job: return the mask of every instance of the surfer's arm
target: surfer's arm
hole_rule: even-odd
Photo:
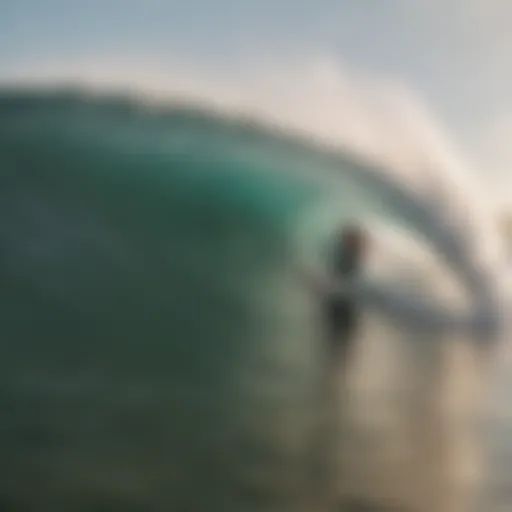
[[[425,297],[398,288],[387,283],[370,282],[361,280],[356,282],[347,283],[339,290],[340,294],[349,294],[356,300],[379,313],[384,314],[398,323],[411,328],[422,329],[430,331],[443,331],[447,329],[453,329],[470,330],[472,323],[471,315],[466,314],[462,311],[453,310],[429,300]],[[338,293],[338,287],[334,293]]]

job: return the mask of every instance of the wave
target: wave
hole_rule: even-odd
[[[347,188],[356,195],[342,214],[345,218],[358,217],[359,223],[371,209],[367,206],[376,199],[380,203],[379,215],[388,219],[390,224],[409,228],[408,234],[416,242],[406,247],[402,244],[402,255],[396,271],[394,286],[405,277],[400,270],[403,260],[417,255],[419,246],[434,254],[439,268],[444,269],[444,281],[457,279],[473,299],[472,312],[465,312],[469,323],[471,318],[478,324],[496,327],[497,317],[502,315],[505,290],[501,287],[507,280],[506,242],[498,215],[485,196],[477,193],[477,187],[453,160],[431,158],[442,153],[434,144],[427,159],[424,148],[409,166],[395,165],[381,154],[332,144],[300,129],[284,131],[254,115],[247,117],[234,110],[228,121],[226,112],[179,103],[177,107],[164,107],[164,102],[155,118],[167,120],[172,128],[172,141],[165,141],[166,151],[173,152],[213,151],[219,155],[226,150],[233,163],[238,158],[255,160],[271,159],[276,172],[328,181],[339,188],[339,198],[346,201],[350,196],[342,191]],[[131,116],[134,124],[137,118],[151,115],[146,103],[119,96],[112,100],[104,94],[96,98],[90,94],[54,92],[43,96],[17,94],[11,91],[3,95],[4,109],[11,112],[36,105],[39,111],[57,107],[61,114],[66,110],[77,121],[82,114],[89,116],[100,107],[111,113]],[[447,311],[450,307],[431,304],[430,308],[437,317],[440,309]],[[416,274],[429,273],[416,259]],[[394,236],[387,236],[388,243],[396,244],[398,231],[394,229]],[[429,310],[428,302],[422,301],[424,313]],[[380,239],[384,231],[380,230],[372,235]],[[147,133],[137,143],[145,145]],[[330,217],[336,225],[337,219],[338,212]],[[403,300],[415,301],[409,293]],[[164,129],[155,139],[166,136]],[[427,240],[429,247],[422,243],[422,238]],[[375,222],[368,226],[374,231]],[[305,165],[301,158],[310,160]],[[198,132],[194,123],[201,127]]]
[[[499,217],[502,212],[497,211],[477,181],[470,179],[470,173],[430,128],[424,129],[413,145],[406,140],[399,152],[394,141],[386,148],[386,141],[363,143],[347,136],[332,138],[310,130],[304,123],[282,119],[276,114],[268,118],[268,112],[239,108],[228,110],[224,107],[213,108],[207,101],[174,102],[178,107],[165,107],[165,102],[154,104],[131,97],[118,97],[114,99],[103,93],[98,98],[103,106],[110,100],[109,109],[124,109],[133,113],[160,111],[159,118],[192,118],[204,124],[218,124],[224,133],[223,146],[216,147],[219,154],[227,144],[234,157],[253,150],[256,158],[271,158],[275,154],[290,161],[282,163],[288,173],[313,175],[318,179],[329,179],[329,175],[336,176],[336,186],[354,191],[356,198],[345,212],[345,216],[360,216],[365,214],[360,204],[377,200],[382,205],[378,213],[394,223],[411,228],[413,238],[421,244],[419,237],[428,239],[430,250],[434,250],[440,266],[449,265],[452,273],[460,279],[476,302],[474,315],[491,316],[491,310],[502,307],[504,290],[500,287],[509,271],[506,256],[506,243]],[[177,137],[174,129],[171,151],[183,144],[182,151],[193,150],[203,151],[204,135],[202,140],[194,133],[182,133]],[[92,108],[94,93],[71,94],[51,94],[54,103],[71,102]],[[408,110],[413,111],[415,124],[429,124],[426,114],[409,105]],[[395,119],[397,124],[404,123],[403,110],[403,105],[396,105]],[[298,162],[302,155],[307,155],[311,162],[308,166]],[[219,144],[218,135],[215,140],[209,140],[208,144]],[[347,200],[347,194],[341,193],[340,197]],[[243,146],[235,147],[243,139]],[[238,132],[234,139],[228,139]]]
[[[60,454],[48,478],[62,486],[72,477],[68,469],[76,463],[88,477],[72,485],[85,495],[93,474],[108,488],[115,473],[138,481],[141,487],[127,490],[132,502],[156,489],[162,473],[183,476],[170,482],[175,507],[195,494],[178,482],[209,483],[195,499],[218,504],[218,496],[244,499],[263,481],[276,504],[287,488],[286,510],[298,510],[317,498],[312,489],[310,448],[320,410],[332,403],[320,397],[319,324],[312,298],[303,283],[302,272],[322,270],[333,231],[344,221],[360,221],[372,232],[372,254],[360,293],[367,302],[415,333],[437,322],[444,332],[456,331],[459,315],[481,340],[490,340],[498,332],[507,297],[500,284],[506,268],[506,251],[497,213],[453,161],[440,157],[436,148],[401,160],[360,146],[322,138],[292,123],[276,126],[262,116],[177,102],[154,104],[128,97],[72,91],[6,90],[0,93],[0,173],[1,317],[2,405],[13,410],[1,442],[10,448],[6,458],[20,467],[21,453]],[[224,472],[213,475],[190,461],[222,458],[223,452],[231,455]],[[33,396],[57,412],[45,423],[34,417]],[[23,483],[37,467],[19,468]],[[234,477],[243,496],[231,496]],[[70,425],[63,435],[55,435],[61,425]]]

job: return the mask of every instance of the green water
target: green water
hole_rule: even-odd
[[[0,432],[5,473],[0,485],[6,502],[21,507],[39,503],[39,510],[298,510],[320,506],[328,492],[313,451],[329,400],[323,394],[323,352],[314,305],[300,280],[297,250],[304,242],[304,216],[323,211],[333,195],[324,181],[282,173],[278,159],[255,158],[248,147],[240,152],[225,131],[218,135],[207,122],[185,116],[166,119],[74,103],[54,104],[5,99],[0,127],[0,243],[2,247],[1,284],[0,406],[4,420]]]

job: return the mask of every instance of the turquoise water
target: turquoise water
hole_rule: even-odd
[[[0,303],[0,407],[3,419],[0,436],[4,474],[0,482],[0,504],[18,510],[92,510],[244,510],[315,511],[331,507],[338,476],[333,448],[341,433],[327,426],[340,398],[329,391],[331,374],[327,365],[316,303],[301,275],[303,259],[321,261],[330,235],[340,222],[371,213],[415,227],[422,222],[392,188],[385,188],[371,172],[365,175],[348,155],[334,157],[273,132],[184,106],[155,111],[121,99],[85,99],[75,94],[5,93],[0,96]]]
[[[304,502],[307,451],[314,429],[318,372],[313,361],[319,350],[310,302],[294,278],[294,225],[302,212],[314,208],[329,193],[325,185],[276,172],[279,164],[252,157],[250,133],[240,135],[227,124],[218,134],[214,122],[186,111],[156,117],[128,109],[66,101],[3,97],[1,106],[2,316],[1,396],[4,415],[3,436],[13,477],[3,482],[7,499],[49,502],[63,510],[84,500],[140,504],[141,510],[153,501],[175,509],[230,509],[230,504],[264,498],[292,507]],[[244,475],[243,467],[266,468],[263,476]],[[248,140],[241,149],[234,137]],[[266,392],[253,379],[263,380]]]

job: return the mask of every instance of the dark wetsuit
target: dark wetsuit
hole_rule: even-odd
[[[345,357],[353,342],[359,322],[359,308],[353,299],[336,294],[326,296],[324,307],[326,317],[327,333],[330,348],[336,357]],[[356,254],[350,254],[341,249],[336,256],[333,267],[333,277],[338,280],[355,276],[359,272],[360,262]]]

